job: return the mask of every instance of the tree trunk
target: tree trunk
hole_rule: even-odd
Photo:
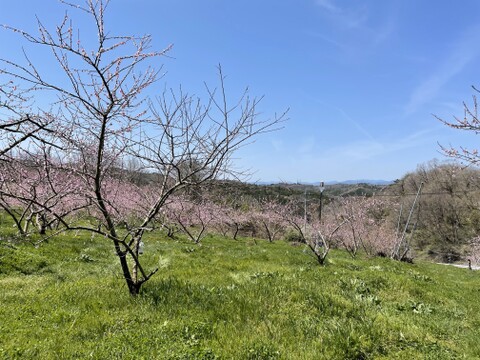
[[[236,240],[237,240],[237,236],[239,231],[239,225],[237,224],[235,224],[235,229],[233,235],[233,239]]]
[[[116,253],[119,259],[122,270],[123,275],[127,285],[130,295],[135,296],[139,294],[142,283],[134,280],[130,271],[128,264],[127,257],[127,253],[121,250],[119,242],[114,242]]]
[[[38,231],[40,235],[45,235],[46,233],[47,226],[45,216],[46,215],[42,214],[37,213],[36,218],[36,220]]]

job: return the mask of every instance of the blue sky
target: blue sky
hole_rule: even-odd
[[[379,0],[249,0],[237,1],[215,0],[111,0],[106,24],[113,34],[152,34],[154,48],[161,49],[173,43],[173,48],[162,63],[166,73],[161,82],[173,87],[180,85],[191,92],[202,94],[204,81],[215,85],[216,65],[220,63],[227,78],[227,91],[235,98],[247,85],[255,96],[266,95],[259,108],[265,118],[290,107],[289,119],[283,130],[263,136],[237,154],[238,166],[255,170],[252,180],[302,182],[360,179],[396,179],[433,158],[443,159],[437,143],[475,147],[479,139],[472,135],[448,129],[434,118],[433,114],[449,120],[454,115],[463,116],[462,101],[470,101],[474,93],[471,86],[477,85],[480,60],[480,2],[476,0],[463,0],[460,5],[452,1]],[[0,24],[7,24],[27,30],[35,29],[35,14],[46,24],[56,24],[61,18],[65,8],[55,0],[2,1]],[[0,30],[0,49],[2,58],[17,59],[21,53],[19,38]]]

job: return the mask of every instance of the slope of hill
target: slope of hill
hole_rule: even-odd
[[[108,240],[79,233],[77,237],[59,236],[36,248],[28,244],[18,244],[13,247],[0,246],[0,359],[57,359],[84,358],[107,359],[343,359],[480,359],[480,303],[478,299],[478,274],[469,270],[424,263],[408,264],[381,258],[355,260],[342,251],[334,251],[327,265],[320,268],[302,246],[293,246],[284,242],[271,243],[247,238],[236,241],[218,237],[206,237],[201,248],[184,239],[167,240],[159,233],[152,234],[146,242],[144,258],[149,268],[160,267],[160,271],[145,285],[144,290],[137,298],[130,297],[118,272],[117,260],[111,251]]]

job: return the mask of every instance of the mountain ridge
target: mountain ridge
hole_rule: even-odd
[[[353,179],[351,180],[345,180],[341,181],[333,180],[324,182],[325,185],[354,185],[358,184],[379,185],[389,185],[394,183],[394,180],[370,179]],[[300,185],[319,186],[321,182],[308,182],[298,181],[294,182],[276,181],[260,181],[256,182],[253,182],[253,184],[262,185],[266,185],[295,184]]]

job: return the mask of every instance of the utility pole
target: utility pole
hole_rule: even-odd
[[[323,181],[322,181],[319,186],[320,193],[320,197],[319,214],[319,223],[321,223],[322,215],[322,210],[323,202],[322,204],[323,193],[325,189],[325,186]]]
[[[304,199],[304,235],[306,234],[307,220],[307,191],[305,188]]]

